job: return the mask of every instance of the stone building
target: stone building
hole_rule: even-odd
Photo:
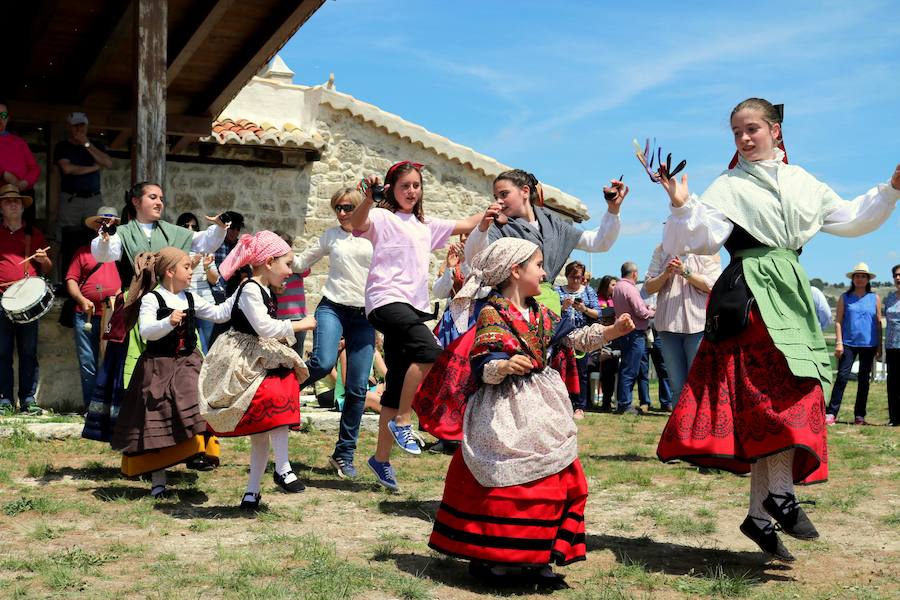
[[[292,72],[278,56],[243,88],[217,118],[208,137],[172,143],[166,165],[166,219],[172,221],[182,212],[189,211],[201,217],[232,209],[245,214],[247,230],[276,229],[295,235],[295,250],[302,251],[326,229],[337,224],[329,203],[332,194],[341,187],[355,185],[364,174],[382,174],[397,160],[410,159],[425,164],[424,177],[426,214],[446,218],[460,218],[485,209],[489,202],[493,177],[511,167],[335,89],[333,78],[319,86],[294,85]],[[41,406],[62,410],[80,407],[80,389],[71,331],[56,325],[53,312],[42,321],[39,355],[42,377],[37,399]],[[105,203],[120,207],[124,190],[130,185],[131,169],[127,155],[113,151],[114,167],[102,172]],[[587,207],[576,198],[546,183],[544,189],[546,206],[578,222],[588,219]],[[324,258],[306,281],[308,310],[315,310],[328,265]],[[435,271],[444,253],[436,253],[433,265]],[[36,155],[44,167],[46,156]]]

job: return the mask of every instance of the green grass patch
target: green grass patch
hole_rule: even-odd
[[[707,515],[699,515],[704,509],[697,510],[696,516],[685,514],[670,514],[658,508],[649,508],[640,510],[638,515],[650,517],[657,526],[674,535],[697,536],[710,534],[716,531],[715,521],[711,519],[713,514],[710,510]]]
[[[39,463],[33,463],[28,465],[26,472],[28,477],[37,479],[42,478],[53,472],[53,468],[52,464],[44,462]]]
[[[16,516],[25,512],[34,511],[40,514],[53,514],[57,512],[61,509],[60,502],[56,500],[46,497],[31,498],[22,496],[18,499],[4,504],[2,509],[4,514],[11,517]]]
[[[747,596],[758,583],[758,580],[750,576],[749,572],[741,573],[727,573],[720,564],[709,568],[704,576],[693,576],[689,575],[677,578],[672,583],[672,587],[677,591],[694,596],[704,596],[716,598],[730,598]]]

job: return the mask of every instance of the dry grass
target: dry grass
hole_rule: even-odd
[[[418,458],[395,456],[402,492],[393,495],[376,487],[362,464],[373,448],[372,435],[364,434],[357,460],[363,468],[358,482],[339,481],[325,466],[334,436],[314,431],[291,436],[291,453],[296,471],[307,481],[307,492],[291,496],[277,492],[270,476],[263,485],[265,511],[251,518],[236,510],[246,478],[247,446],[244,440],[223,440],[223,466],[209,474],[172,470],[172,496],[156,501],[148,497],[149,483],[119,477],[118,456],[103,445],[77,439],[42,443],[19,431],[0,441],[0,593],[5,597],[75,596],[92,598],[220,596],[226,598],[454,598],[539,597],[529,589],[493,590],[468,578],[464,563],[433,554],[426,545],[449,457],[426,455]],[[900,466],[898,430],[886,427],[860,428],[842,424],[830,429],[831,482],[800,490],[801,498],[819,501],[809,512],[824,537],[818,542],[785,541],[798,560],[790,566],[767,561],[737,529],[746,509],[748,479],[720,473],[703,474],[685,464],[663,465],[655,459],[655,443],[666,419],[660,415],[638,418],[591,414],[580,424],[580,452],[591,487],[587,516],[589,560],[564,569],[573,588],[553,594],[560,598],[890,598],[900,589]],[[883,386],[876,385],[870,400],[872,422],[886,421]]]

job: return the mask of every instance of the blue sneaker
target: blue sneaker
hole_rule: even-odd
[[[393,491],[399,491],[399,486],[397,485],[395,471],[389,462],[380,462],[373,456],[368,459],[367,464],[371,471],[374,473],[377,480],[381,485]]]
[[[416,438],[418,437],[412,429],[412,425],[398,426],[393,419],[388,421],[388,427],[399,447],[410,454],[417,455],[421,454],[421,448]]]
[[[340,457],[331,456],[328,460],[330,466],[335,469],[338,477],[342,479],[355,479],[358,473],[351,460],[347,460]]]

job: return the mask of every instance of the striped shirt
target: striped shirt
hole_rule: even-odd
[[[303,278],[309,274],[309,269],[301,274],[292,273],[285,281],[282,294],[276,294],[277,304],[277,318],[281,320],[299,320],[306,317],[306,302]]]
[[[683,276],[676,274],[663,284],[657,293],[656,310],[654,325],[657,331],[687,334],[702,332],[705,328],[706,308],[709,294],[698,289]],[[708,256],[691,254],[680,256],[682,263],[691,270],[695,276],[703,278],[711,289],[721,273],[720,259],[718,254]],[[664,252],[660,243],[654,251],[646,277],[651,278],[656,277],[664,271],[667,265],[674,257]]]

